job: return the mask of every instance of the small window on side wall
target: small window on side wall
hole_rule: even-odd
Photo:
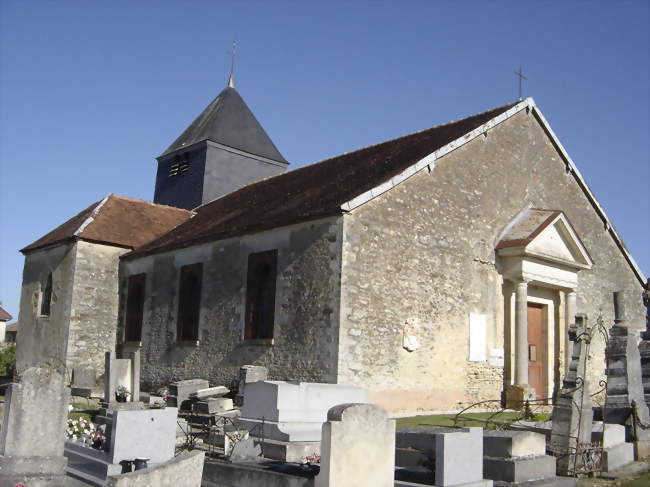
[[[52,273],[50,272],[47,277],[42,287],[42,294],[40,310],[40,315],[45,316],[49,316],[51,310],[52,288]]]
[[[248,260],[245,324],[244,339],[273,339],[277,266],[277,250],[250,254]]]
[[[130,342],[141,342],[145,295],[146,277],[146,273],[129,276],[128,284],[125,327],[125,341]]]
[[[184,266],[181,269],[179,285],[179,298],[177,328],[177,341],[197,341],[199,338],[198,334],[201,298],[202,272],[203,265],[200,263]]]

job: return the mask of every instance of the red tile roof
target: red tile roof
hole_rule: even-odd
[[[8,321],[12,319],[12,316],[5,310],[0,306],[0,321]]]
[[[14,322],[6,326],[5,332],[14,332],[18,330],[18,322]]]
[[[27,252],[68,240],[79,239],[129,248],[138,247],[172,229],[192,216],[192,212],[186,210],[163,205],[154,204],[143,200],[128,198],[111,194],[100,201],[94,203],[66,222],[33,243],[22,249],[21,252]]]
[[[390,179],[429,154],[470,132],[515,105],[511,104],[467,118],[435,127],[335,157],[312,165],[299,168],[249,185],[195,209],[195,216],[167,233],[124,256],[126,258],[183,247],[196,243],[230,237],[340,213],[342,204]]]

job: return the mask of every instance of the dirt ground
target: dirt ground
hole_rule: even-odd
[[[635,463],[623,469],[619,472],[621,476],[617,478],[584,478],[579,480],[579,487],[650,487],[650,463],[646,462],[635,462]]]

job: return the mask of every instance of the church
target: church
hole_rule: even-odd
[[[225,88],[159,158],[153,203],[109,194],[26,248],[20,313],[21,329],[32,330],[22,338],[35,347],[64,347],[68,372],[90,367],[102,374],[104,351],[115,350],[120,356],[140,350],[142,387],[151,389],[179,379],[204,378],[215,384],[229,384],[243,364],[265,365],[271,379],[352,384],[368,388],[371,400],[393,412],[444,411],[484,400],[498,400],[515,385],[538,398],[550,398],[558,390],[568,362],[567,330],[578,311],[590,319],[613,323],[612,291],[628,291],[628,324],[644,327],[644,310],[639,297],[646,279],[534,100],[529,98],[292,170],[241,97],[231,78]],[[604,343],[592,345],[594,379],[604,374]],[[45,327],[55,328],[61,341],[56,344],[39,342]]]

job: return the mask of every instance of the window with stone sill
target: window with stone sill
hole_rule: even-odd
[[[52,289],[52,273],[50,272],[42,286],[42,292],[40,308],[40,316],[49,316],[51,311]]]
[[[252,343],[272,343],[273,338],[277,268],[277,249],[268,251],[250,254],[248,260],[244,338]]]
[[[181,267],[179,286],[179,297],[177,327],[177,334],[176,338],[177,342],[196,342],[200,339],[198,335],[201,299],[202,276],[203,264],[198,263]]]
[[[125,327],[125,342],[141,342],[146,284],[146,273],[129,276],[128,284]]]

